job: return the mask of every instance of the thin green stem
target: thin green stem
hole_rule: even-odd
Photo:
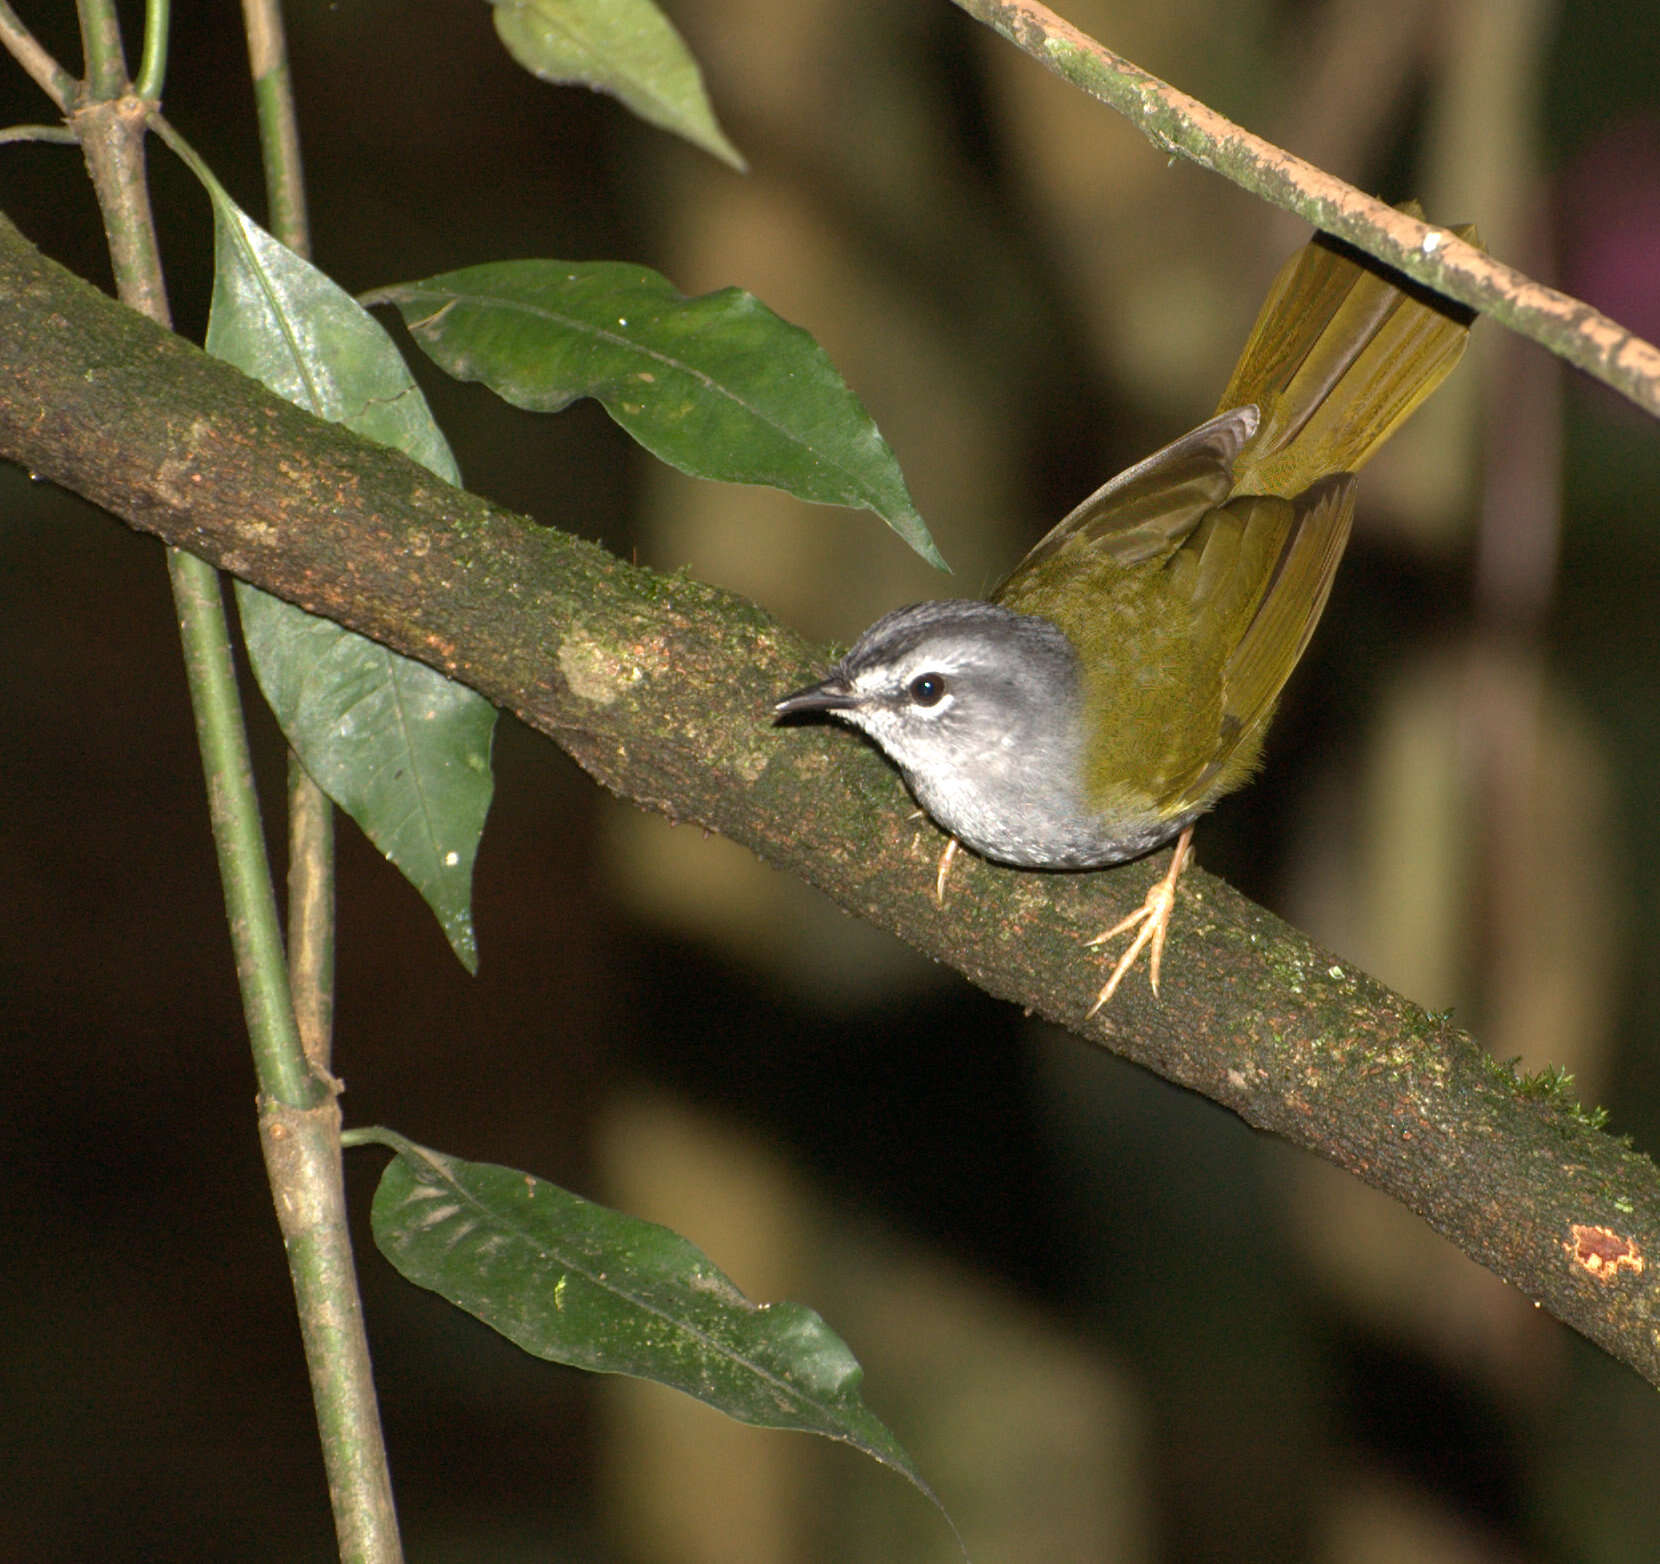
[[[126,94],[130,89],[118,18],[113,0],[77,0],[77,11],[81,31],[86,71],[84,86],[85,100],[92,103],[112,102]]]
[[[289,849],[288,892],[291,996],[305,1053],[316,1071],[327,1072],[331,1061],[334,1000],[335,906],[335,844],[333,804],[305,770],[296,753],[290,749],[288,760]]]
[[[310,245],[297,118],[279,0],[242,0],[267,190],[268,224],[273,234],[297,254],[309,255]]]
[[[239,979],[261,1093],[294,1108],[312,1107],[322,1094],[321,1084],[307,1066],[289,998],[279,919],[255,792],[220,580],[214,569],[189,555],[173,550],[167,560],[180,627]]]
[[[402,1554],[347,1223],[337,1098],[309,1110],[296,1110],[266,1098],[260,1103],[261,1140],[293,1281],[341,1558],[349,1564],[401,1564]]]
[[[147,0],[144,42],[139,72],[132,91],[147,102],[158,102],[162,96],[167,64],[167,56],[170,33],[170,0]]]
[[[74,131],[62,126],[34,125],[23,124],[0,129],[0,144],[31,141],[78,145],[79,138]]]
[[[291,1265],[341,1556],[368,1564],[398,1564],[403,1557],[347,1222],[337,1098],[321,1112],[297,1115],[271,1103],[262,1112],[262,1137]],[[314,1071],[326,1077],[332,1053],[335,933],[335,846],[333,806],[291,749],[288,756],[289,850],[289,943],[288,990],[305,1053]],[[276,237],[299,255],[309,254],[309,237],[297,122],[279,0],[244,0],[244,14],[268,196],[268,224]],[[283,1199],[288,1189],[317,1189],[329,1202],[299,1212]]]
[[[330,802],[291,750],[288,767],[289,870],[288,875],[290,985],[303,1043],[314,1068],[327,1071],[331,1059],[335,945],[334,816]],[[280,0],[242,0],[266,183],[269,227],[275,236],[299,255],[309,254],[309,235],[298,129]]]

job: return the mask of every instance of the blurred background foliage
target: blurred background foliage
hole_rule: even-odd
[[[467,979],[414,894],[343,830],[338,1055],[347,1112],[465,1156],[517,1164],[687,1233],[752,1295],[816,1305],[867,1364],[867,1400],[909,1447],[981,1560],[1611,1562],[1660,1557],[1660,1415],[1652,1392],[1371,1191],[1195,1098],[986,999],[733,849],[610,800],[544,740],[506,724],[477,884],[482,975]],[[818,336],[879,420],[956,575],[947,585],[869,518],[686,479],[651,464],[590,403],[548,420],[422,374],[471,486],[540,520],[745,591],[801,629],[842,642],[900,600],[982,590],[1082,493],[1209,413],[1270,275],[1304,230],[1216,179],[1179,163],[939,0],[670,0],[751,174],[743,179],[590,94],[542,87],[507,61],[481,4],[297,4],[289,18],[319,264],[353,290],[510,255],[643,260],[692,293],[736,282]],[[11,469],[0,473],[0,686],[4,1213],[0,1555],[18,1559],[324,1559],[333,1548],[303,1366],[253,1128],[252,1088],[159,548]],[[1200,861],[1524,1067],[1563,1065],[1641,1148],[1660,1145],[1660,970],[1653,959],[1660,768],[1660,437],[1635,410],[1487,325],[1462,371],[1365,477],[1356,544],[1270,741],[1266,775],[1201,827]],[[1068,19],[1242,123],[1365,188],[1480,227],[1495,253],[1660,338],[1660,33],[1647,0],[1068,0]],[[366,1241],[373,1155],[351,1157],[369,1319],[410,1557],[745,1564],[955,1558],[940,1521],[900,1482],[838,1447],[738,1428],[670,1393],[539,1365],[395,1277]],[[261,207],[250,93],[235,8],[179,0],[167,111],[252,212]],[[0,203],[48,254],[107,282],[94,207],[72,150],[0,148]],[[200,336],[210,258],[206,201],[159,149],[153,173],[179,327]],[[69,6],[22,8],[65,62],[79,59]],[[42,118],[42,100],[8,68],[3,123]],[[261,717],[263,796],[280,797],[281,750]]]

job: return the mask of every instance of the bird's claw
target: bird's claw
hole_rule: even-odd
[[[945,891],[950,869],[959,847],[959,842],[955,837],[951,837],[942,851],[937,870],[935,892],[936,905],[943,908],[945,901]]]
[[[1174,904],[1177,884],[1190,854],[1192,828],[1188,827],[1178,838],[1169,870],[1149,891],[1142,906],[1109,929],[1087,941],[1087,945],[1093,947],[1109,941],[1139,925],[1135,938],[1119,959],[1106,982],[1085,1014],[1085,1019],[1092,1017],[1111,999],[1143,950],[1150,946],[1149,978],[1154,997],[1158,996],[1162,956]]]

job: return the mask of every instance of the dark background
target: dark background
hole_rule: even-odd
[[[1660,1416],[1651,1391],[1371,1192],[1196,1099],[987,1000],[721,844],[605,798],[549,744],[506,722],[496,738],[497,799],[476,872],[481,976],[463,974],[415,895],[343,825],[337,1063],[351,1123],[383,1122],[453,1153],[520,1166],[689,1233],[755,1298],[796,1296],[820,1309],[867,1364],[866,1396],[926,1472],[978,1559],[1616,1561],[1660,1555]],[[823,341],[889,436],[956,578],[945,587],[873,521],[658,470],[591,405],[536,419],[417,368],[474,489],[665,570],[685,565],[841,641],[900,600],[983,588],[1083,492],[1208,413],[1267,281],[1302,230],[1142,139],[945,4],[674,3],[748,178],[635,123],[610,99],[535,83],[495,43],[485,5],[298,5],[289,19],[319,265],[355,290],[507,255],[639,259],[693,292],[737,282]],[[12,470],[0,472],[0,1189],[1,1556],[20,1559],[324,1559],[333,1540],[288,1286],[254,1135],[252,1083],[159,546]],[[1650,421],[1487,324],[1468,365],[1362,483],[1360,530],[1319,636],[1273,730],[1266,774],[1201,828],[1200,861],[1528,1068],[1561,1063],[1642,1149],[1660,1142],[1655,960],[1660,442]],[[1366,188],[1480,225],[1496,253],[1660,337],[1660,38],[1647,5],[1166,3],[1144,15],[1076,0],[1070,19],[1222,111]],[[537,1364],[391,1273],[362,1230],[359,1260],[410,1558],[758,1561],[953,1558],[954,1544],[921,1499],[845,1450],[729,1427],[676,1397]],[[178,4],[166,112],[255,216],[264,208],[235,8]],[[98,218],[72,148],[0,146],[0,203],[46,251],[107,286]],[[210,277],[207,202],[159,146],[153,181],[179,329],[200,335]],[[264,798],[281,794],[281,746],[250,690]],[[23,13],[70,67],[79,57],[67,6]],[[0,73],[4,124],[51,113],[14,68]],[[355,1212],[365,1218],[380,1154],[349,1157]]]

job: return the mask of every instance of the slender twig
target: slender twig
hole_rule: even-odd
[[[162,96],[170,34],[170,0],[147,0],[145,33],[139,73],[133,88],[135,95],[151,102],[158,101]]]
[[[1432,288],[1489,315],[1615,389],[1652,414],[1660,415],[1660,350],[1581,301],[1543,285],[1442,228],[1404,214],[1251,133],[1095,41],[1036,0],[953,0],[959,7],[1076,86],[1126,116],[1164,153],[1185,157],[1376,256]]]
[[[318,1083],[307,1067],[289,999],[278,914],[260,820],[219,575],[202,561],[174,549],[168,559],[210,803],[210,810],[244,1006],[262,1094],[296,1109],[312,1107],[320,1095]]]
[[[335,823],[331,799],[308,775],[295,750],[288,750],[289,861],[287,881],[290,989],[303,1048],[314,1069],[326,1072],[331,1062],[335,982]]]
[[[334,818],[330,801],[305,770],[292,748],[288,758],[289,867],[288,871],[290,983],[304,1047],[315,1068],[327,1070],[331,1058],[335,947]],[[309,254],[309,234],[296,109],[293,97],[282,14],[278,0],[242,0],[266,185],[269,225],[275,237],[299,255]]]
[[[82,101],[88,103],[112,103],[129,92],[130,88],[118,18],[113,0],[77,0],[77,13],[80,24],[85,63],[85,79],[82,85]]]
[[[279,0],[242,0],[267,190],[268,224],[274,235],[298,254],[309,255],[310,244],[297,117]]]
[[[382,1564],[396,1564],[403,1556],[347,1220],[337,1099],[323,1113],[295,1114],[279,1103],[261,1106],[262,1144],[292,1267],[314,1402],[342,1556]],[[335,928],[335,844],[333,806],[290,748],[288,756],[289,894],[288,988],[306,1057],[317,1074],[326,1076],[332,1052]],[[272,232],[286,246],[303,256],[310,249],[296,115],[279,0],[245,0],[243,5]],[[325,1199],[296,1222],[285,1195],[294,1190],[315,1191]]]
[[[309,1232],[291,1232],[284,1217],[319,1428],[343,1555],[394,1564],[402,1552],[347,1220],[337,1104],[326,1114],[295,1116],[278,1109],[261,1114],[268,1167],[281,1214],[284,1188],[316,1186],[327,1191],[330,1204],[314,1213]],[[289,892],[289,988],[304,1050],[314,1070],[326,1073],[332,1053],[335,929],[335,843],[333,806],[290,748],[288,756]],[[279,0],[244,0],[244,14],[272,233],[302,256],[310,251],[298,129]]]
[[[79,144],[79,137],[72,129],[61,126],[33,125],[23,124],[0,129],[0,144],[20,142],[43,142],[75,145]]]
[[[62,112],[67,113],[75,100],[78,84],[73,75],[62,67],[26,28],[6,0],[0,0],[0,47],[10,54]]]

